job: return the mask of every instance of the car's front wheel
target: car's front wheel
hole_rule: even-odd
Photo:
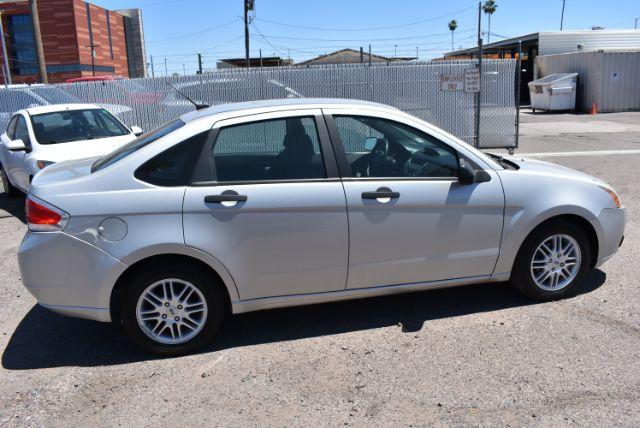
[[[126,290],[121,313],[122,323],[126,333],[133,342],[147,351],[163,355],[178,355],[192,352],[204,346],[210,342],[218,330],[225,314],[225,301],[217,283],[204,272],[198,269],[187,268],[178,265],[153,266],[137,273]]]
[[[11,197],[15,197],[19,195],[20,193],[18,189],[12,185],[4,169],[5,168],[0,168],[0,172],[4,193],[8,195],[7,196]]]
[[[562,219],[545,224],[534,231],[525,241],[517,256],[511,281],[515,287],[528,297],[538,300],[553,300],[573,295],[577,292],[591,266],[591,250],[588,239],[583,229],[573,222]]]

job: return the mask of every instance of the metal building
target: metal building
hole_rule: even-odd
[[[564,54],[537,56],[536,61],[536,76],[543,77],[555,73],[579,73],[576,103],[576,109],[586,111],[590,110],[594,102],[597,111],[602,113],[609,112],[640,110],[640,50],[630,51],[601,51],[579,52]]]

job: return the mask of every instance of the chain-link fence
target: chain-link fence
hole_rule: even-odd
[[[137,125],[148,131],[193,109],[193,105],[175,90],[169,84],[190,98],[210,104],[266,99],[304,97],[324,97],[368,100],[393,106],[436,125],[469,143],[474,144],[475,114],[475,94],[454,85],[443,90],[442,76],[463,76],[465,70],[477,68],[477,61],[437,61],[433,62],[398,62],[382,64],[362,64],[254,69],[227,69],[201,75],[75,83],[71,84],[37,85],[21,88],[0,90],[0,128],[4,129],[13,111],[36,105],[81,102],[98,103],[118,116],[128,125]],[[484,60],[483,64],[480,147],[514,147],[516,143],[515,109],[515,60]]]

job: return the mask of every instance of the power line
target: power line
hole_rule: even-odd
[[[443,18],[447,18],[453,15],[470,10],[475,9],[475,3],[474,5],[432,18],[423,20],[410,22],[408,23],[385,26],[353,29],[346,29],[328,28],[309,26],[305,26],[293,24],[289,24],[261,18],[258,20],[265,22],[286,27],[321,31],[344,32],[351,32],[374,31],[405,27],[417,25],[435,21]]]
[[[157,40],[145,42],[148,44],[158,43],[188,37],[195,35],[200,34],[224,27],[236,22],[240,18],[234,18],[234,19],[225,23],[203,29],[189,33]]]
[[[305,38],[285,36],[272,35],[258,34],[258,36],[267,37],[273,39],[295,40],[306,41],[317,41],[340,42],[356,42],[379,41],[409,40],[410,40],[434,37],[449,37],[451,33],[447,32],[445,33],[436,33],[424,35],[401,37],[379,38],[370,38],[348,39],[335,39],[313,38]],[[465,33],[475,31],[475,29],[460,30],[459,33]]]

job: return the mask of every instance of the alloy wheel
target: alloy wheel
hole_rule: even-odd
[[[545,239],[534,251],[530,266],[531,275],[534,282],[541,289],[547,291],[557,291],[562,289],[569,285],[576,277],[580,269],[582,259],[580,246],[574,238],[565,234],[555,234]]]

